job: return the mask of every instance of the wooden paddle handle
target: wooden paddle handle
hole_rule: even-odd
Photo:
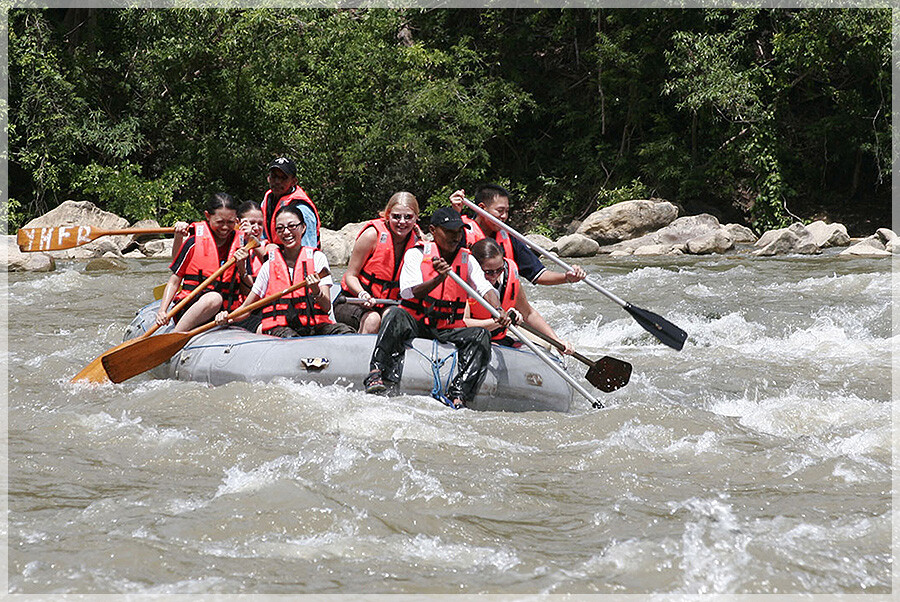
[[[226,316],[226,320],[231,320],[249,313],[257,309],[265,306],[275,301],[284,295],[307,286],[305,281],[293,285],[282,291],[263,298],[245,307],[237,309]],[[218,326],[217,322],[214,320],[206,324],[198,327],[186,333],[191,337],[196,336]]]
[[[232,255],[225,263],[194,289],[183,299],[170,310],[166,313],[166,322],[171,319],[188,304],[201,293],[230,267],[236,262],[236,258]],[[252,238],[241,248],[248,251],[260,245],[256,238]],[[162,326],[159,324],[155,324],[142,335],[142,338],[151,335]]]

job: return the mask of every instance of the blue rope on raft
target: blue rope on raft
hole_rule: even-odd
[[[449,355],[442,359],[438,360],[438,342],[433,339],[432,354],[430,358],[414,347],[412,349],[430,361],[432,369],[433,384],[431,392],[431,396],[445,405],[454,409],[457,409],[449,398],[445,394],[449,386],[450,381],[456,369],[457,353],[456,349]],[[452,359],[452,364],[445,384],[441,383],[440,371],[446,361]]]

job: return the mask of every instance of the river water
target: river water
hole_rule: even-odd
[[[126,272],[85,272],[83,263],[64,263],[52,274],[9,274],[8,383],[8,588],[13,594],[124,593],[507,594],[515,600],[538,594],[876,593],[886,600],[891,591],[892,393],[892,288],[890,260],[829,256],[767,259],[737,256],[593,259],[583,263],[602,285],[635,305],[661,314],[690,333],[680,353],[655,342],[627,313],[584,284],[527,289],[533,302],[564,337],[589,358],[612,354],[635,365],[630,384],[602,397],[608,408],[596,410],[577,398],[570,414],[453,411],[427,397],[382,398],[344,389],[294,383],[206,385],[152,379],[144,374],[120,385],[73,385],[68,380],[91,360],[120,341],[126,324],[167,275],[165,262],[132,260]],[[568,368],[587,388],[584,366],[570,359]]]

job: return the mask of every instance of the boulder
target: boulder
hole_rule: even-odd
[[[840,253],[840,255],[860,256],[879,257],[892,255],[892,251],[888,250],[877,234],[865,239],[849,247]]]
[[[828,224],[820,220],[807,225],[806,228],[812,236],[815,243],[820,249],[838,246],[848,246],[851,242],[846,228],[843,224],[837,223]]]
[[[43,272],[55,270],[55,260],[50,254],[41,252],[34,252],[24,253],[20,251],[14,235],[9,235],[5,237],[7,242],[7,251],[2,255],[3,268],[10,272],[27,271]]]
[[[75,201],[67,200],[49,212],[25,224],[24,228],[35,228],[46,227],[57,228],[63,226],[88,226],[105,230],[122,229],[128,227],[128,221],[112,213],[104,211],[87,201]],[[128,244],[131,237],[125,236],[105,236],[97,239],[90,243],[69,249],[49,252],[54,258],[80,258],[99,257],[110,251],[114,247],[117,253]]]
[[[128,262],[121,257],[121,254],[117,254],[112,252],[108,252],[101,257],[90,259],[85,266],[85,272],[108,271],[123,271],[128,269]]]
[[[798,222],[787,228],[766,231],[754,245],[758,249],[752,253],[758,256],[771,256],[783,254],[816,254],[820,251],[811,234],[804,225]]]
[[[150,240],[139,245],[140,250],[146,257],[164,257],[171,258],[172,249],[174,242],[172,238],[162,239]]]
[[[535,233],[525,235],[525,238],[536,244],[546,250],[550,250],[555,244],[551,239],[543,235]]]
[[[675,205],[667,201],[655,200],[632,200],[618,203],[595,212],[586,218],[576,232],[597,241],[601,245],[609,245],[636,238],[664,227],[673,222],[678,217],[678,211]]]
[[[745,226],[731,223],[724,226],[725,228],[731,236],[735,244],[748,243],[755,243],[758,239],[751,229]]]
[[[597,254],[600,245],[594,240],[581,234],[576,233],[561,237],[556,243],[557,254],[563,257],[589,257]]]
[[[641,255],[662,255],[669,254],[673,249],[672,245],[660,244],[652,244],[635,248],[631,254],[636,256]]]
[[[659,245],[663,245],[670,248],[675,247],[683,250],[689,240],[708,235],[723,228],[717,218],[709,214],[698,214],[700,215],[682,217],[675,220],[665,227],[653,233],[634,239],[599,248],[599,254],[610,254],[619,250],[626,250],[630,252],[640,247]]]
[[[320,229],[320,240],[321,248],[328,259],[330,265],[334,266],[339,265],[346,265],[349,259],[352,248],[348,243],[345,236],[341,232],[328,229],[324,227]]]
[[[701,255],[717,253],[724,253],[734,247],[734,241],[729,232],[724,226],[712,232],[693,238],[687,241],[685,248],[688,253],[697,255]]]
[[[875,234],[882,242],[886,244],[889,242],[898,238],[897,234],[890,229],[886,228],[879,228]]]

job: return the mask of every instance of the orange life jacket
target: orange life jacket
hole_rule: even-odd
[[[209,229],[207,222],[194,222],[190,227],[193,231],[194,245],[190,260],[185,270],[181,289],[172,300],[177,304],[221,266],[215,239]],[[240,292],[240,278],[235,265],[231,265],[206,290],[219,292],[223,298],[223,308],[229,312],[241,305],[244,299]],[[235,231],[228,254],[229,258],[244,244],[243,232]]]
[[[370,226],[376,230],[377,237],[375,245],[359,272],[358,277],[363,289],[376,298],[399,299],[399,275],[403,256],[407,250],[418,244],[419,238],[414,229],[409,233],[405,247],[399,257],[395,257],[392,234],[384,219],[375,219],[366,223],[360,231],[357,240]],[[343,289],[349,296],[353,296],[347,284],[345,273],[341,283]]]
[[[521,289],[521,283],[518,274],[518,270],[514,261],[507,257],[504,259],[507,269],[507,274],[502,288],[498,291],[501,301],[501,306],[507,311],[515,307],[518,296]],[[476,300],[469,298],[470,316],[475,319],[489,319],[493,316]],[[506,335],[507,328],[500,328],[492,333],[492,340],[502,340]]]
[[[468,294],[451,277],[447,277],[422,299],[403,299],[400,304],[418,321],[424,321],[427,325],[440,329],[465,327],[463,319]],[[438,246],[432,242],[426,242],[421,245],[423,252],[421,267],[423,283],[439,275],[433,266],[433,259],[439,256]],[[451,269],[464,281],[468,281],[468,259],[470,254],[467,248],[460,248],[451,265]]]
[[[320,235],[321,223],[321,219],[317,210],[316,206],[305,192],[300,186],[295,186],[293,190],[287,195],[276,200],[272,200],[272,193],[271,189],[267,191],[261,204],[261,211],[263,212],[264,218],[270,215],[268,207],[269,203],[274,203],[274,207],[271,211],[271,218],[269,222],[264,222],[264,227],[267,240],[278,245],[282,243],[275,230],[275,217],[277,213],[281,208],[290,204],[300,205],[304,205],[310,208],[313,212],[316,218],[316,239],[317,249],[321,249],[321,239]]]
[[[278,326],[289,326],[288,317],[295,314],[300,324],[307,326],[332,323],[328,313],[315,304],[315,300],[308,288],[304,287],[281,297],[273,303],[262,308],[262,329],[264,333]],[[303,280],[306,276],[315,272],[314,261],[315,248],[302,247],[293,272],[293,279],[290,278],[287,263],[280,249],[274,249],[268,254],[269,268],[269,277],[264,297],[279,292]]]
[[[464,223],[464,229],[466,240],[466,246],[470,247],[476,242],[486,237],[483,231],[475,220],[462,215],[462,220]],[[494,240],[500,245],[506,258],[514,259],[512,244],[509,233],[505,230],[501,229],[494,234]]]

